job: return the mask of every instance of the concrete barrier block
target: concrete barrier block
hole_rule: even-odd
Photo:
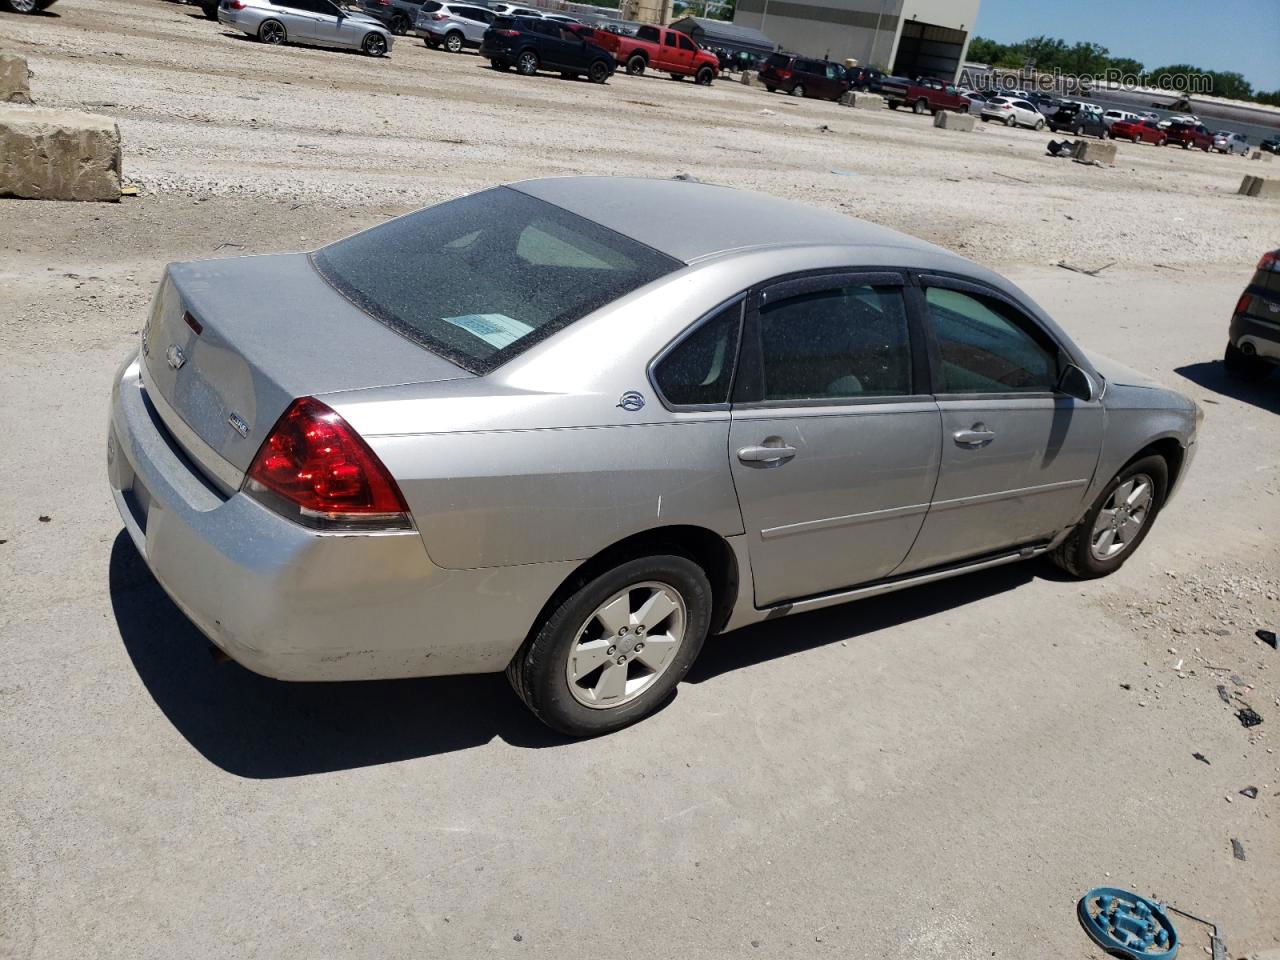
[[[0,106],[0,196],[41,199],[96,201],[119,201],[122,169],[119,129],[113,119],[80,112],[27,107]]]
[[[1097,140],[1079,140],[1076,145],[1074,159],[1084,162],[1093,162],[1110,165],[1115,163],[1117,154],[1117,147],[1114,142]]]
[[[854,91],[846,91],[839,97],[839,103],[841,106],[852,107],[854,104],[856,99],[856,95]]]
[[[857,93],[852,104],[855,109],[861,109],[880,110],[887,109],[887,102],[884,97],[875,94],[867,93]]]
[[[756,71],[744,70],[739,78],[741,84],[748,86],[753,86],[757,85],[757,76]]]
[[[934,128],[971,132],[975,129],[975,118],[967,113],[959,113],[945,110],[941,110],[934,115]]]
[[[1238,195],[1251,196],[1257,195],[1262,179],[1251,175],[1245,175],[1238,191]]]
[[[26,58],[16,53],[0,51],[0,102],[32,104],[29,86],[29,73]]]

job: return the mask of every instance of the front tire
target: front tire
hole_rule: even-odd
[[[706,86],[711,84],[714,78],[714,71],[708,66],[704,66],[698,70],[695,76],[695,83]]]
[[[1122,566],[1146,537],[1164,502],[1168,487],[1168,463],[1160,455],[1150,455],[1135,461],[1123,468],[1102,492],[1080,522],[1050,556],[1057,566],[1079,579],[1091,579],[1109,575]]]
[[[284,44],[287,40],[287,33],[283,24],[276,20],[269,19],[260,24],[257,34],[258,40],[266,44],[277,45]]]
[[[603,84],[607,81],[610,75],[610,70],[608,64],[602,60],[598,60],[591,64],[588,71],[588,78],[592,83]]]
[[[773,85],[766,85],[766,91],[769,93],[775,93],[778,88]]]
[[[1044,130],[1045,124],[1043,120],[1038,120],[1034,128],[1038,132]]]
[[[699,653],[710,624],[713,594],[705,571],[693,561],[678,555],[659,555],[634,559],[581,583],[559,601],[534,630],[508,666],[507,675],[515,691],[535,715],[553,729],[571,736],[593,736],[617,730],[650,715],[668,699]]]
[[[388,48],[386,38],[380,33],[372,32],[366,35],[362,43],[362,50],[368,56],[377,58],[385,56]]]
[[[516,66],[517,70],[521,75],[530,76],[536,74],[539,66],[539,60],[536,54],[531,50],[526,50],[519,55]]]
[[[7,5],[13,12],[21,14],[34,14],[39,7],[37,0],[7,0]]]
[[[403,36],[407,34],[410,26],[408,19],[402,15],[398,14],[392,18],[390,25],[391,32],[397,36]]]
[[[919,99],[913,104],[912,109],[915,114],[921,115],[928,111],[928,103],[923,99]]]

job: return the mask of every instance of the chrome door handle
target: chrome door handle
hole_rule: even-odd
[[[976,424],[973,429],[957,431],[953,436],[956,443],[962,445],[976,447],[983,446],[995,439],[996,434],[984,428],[982,424]]]
[[[796,455],[797,449],[790,446],[750,446],[739,449],[737,453],[738,459],[745,463],[771,463],[787,461]]]

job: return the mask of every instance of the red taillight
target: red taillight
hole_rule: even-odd
[[[496,35],[506,37],[514,37],[519,36],[519,32],[517,30],[509,29],[498,29],[493,31]]]
[[[431,15],[431,19],[437,21],[448,19],[449,15],[442,12],[436,12]]]
[[[788,79],[793,73],[788,69],[778,69],[776,72],[776,76],[780,79]]]
[[[1234,312],[1238,315],[1247,313],[1251,305],[1251,296],[1249,293],[1245,293],[1239,298]]]
[[[1275,252],[1268,252],[1261,257],[1255,269],[1261,271],[1280,272],[1280,256]]]
[[[395,482],[374,452],[338,413],[312,396],[295,400],[277,422],[259,450],[247,474],[243,489],[261,502],[307,526],[325,529],[410,528],[409,510]]]
[[[242,0],[231,0],[228,5],[230,9],[237,10],[245,9],[246,5]]]

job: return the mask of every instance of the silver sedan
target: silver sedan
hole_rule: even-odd
[[[692,182],[562,177],[498,187],[401,217],[313,252],[170,264],[139,344],[115,379],[108,451],[110,484],[127,531],[164,589],[216,645],[249,669],[288,680],[350,680],[506,670],[518,694],[545,723],[571,734],[598,734],[637,720],[665,703],[711,633],[1043,555],[1076,577],[1105,576],[1131,557],[1186,472],[1196,448],[1198,408],[1183,396],[1080,349],[1033,301],[1003,278],[947,251],[865,222],[775,199]]]
[[[365,14],[347,10],[328,0],[220,0],[217,11],[218,22],[235,28],[268,44],[296,43],[319,46],[360,50],[370,56],[381,57],[390,51],[393,37],[390,31],[377,20]]]

